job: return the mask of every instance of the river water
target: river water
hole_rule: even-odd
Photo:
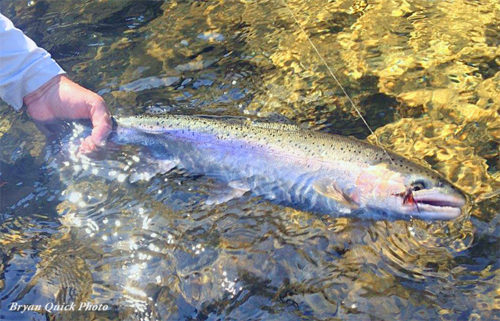
[[[496,0],[472,1],[382,0],[284,1],[148,1],[0,0],[0,10],[39,44],[48,50],[75,81],[101,94],[115,116],[158,112],[242,116],[298,124],[312,129],[375,141],[302,32],[303,28],[376,133],[381,145],[436,170],[470,195],[471,204],[460,218],[451,222],[411,220],[367,220],[314,214],[280,206],[246,195],[219,205],[203,206],[206,196],[221,188],[216,181],[175,170],[154,175],[147,181],[131,183],[126,177],[132,170],[151,167],[134,146],[109,152],[103,160],[74,158],[75,144],[63,147],[43,134],[27,116],[0,102],[0,320],[487,320],[500,320],[500,221],[498,196],[488,198],[500,185],[498,146],[500,138],[500,6]],[[8,311],[14,303],[46,308],[52,311]],[[68,311],[57,311],[53,306],[73,303]],[[93,303],[94,311],[79,306]]]

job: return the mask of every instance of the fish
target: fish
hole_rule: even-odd
[[[277,204],[315,213],[337,216],[415,218],[427,220],[451,220],[460,216],[466,203],[466,195],[435,171],[367,142],[353,138],[304,129],[299,126],[242,119],[169,114],[165,115],[145,115],[114,118],[116,125],[110,140],[120,144],[137,144],[152,150],[157,158],[176,159],[176,166],[194,175],[206,175],[238,190],[237,196],[247,192]]]

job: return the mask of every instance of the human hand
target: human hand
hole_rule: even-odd
[[[56,119],[90,119],[93,125],[92,134],[84,139],[79,150],[82,153],[88,153],[94,151],[99,147],[104,145],[112,127],[111,120],[111,116],[102,97],[95,93],[75,83],[63,75],[58,75],[50,80],[35,91],[24,97],[24,103],[27,107],[28,114],[36,121],[48,121]]]

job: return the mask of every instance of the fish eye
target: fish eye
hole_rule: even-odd
[[[418,191],[427,188],[425,181],[421,180],[415,180],[411,185],[411,190],[414,191]]]

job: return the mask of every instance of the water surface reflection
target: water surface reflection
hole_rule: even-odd
[[[316,215],[274,205],[248,195],[215,206],[202,206],[211,193],[219,188],[218,182],[152,163],[134,146],[111,149],[99,159],[74,157],[83,128],[75,124],[74,143],[48,141],[25,116],[14,114],[6,105],[0,105],[0,189],[1,203],[0,320],[85,320],[272,319],[285,320],[338,318],[343,320],[394,319],[493,320],[498,313],[499,239],[498,196],[471,207],[469,214],[453,222],[395,221],[372,221]],[[74,79],[104,95],[113,112],[120,115],[158,111],[228,115],[247,115],[303,124],[314,129],[366,138],[369,132],[358,119],[281,3],[275,1],[229,2],[169,1],[76,2],[69,1],[0,1],[0,10],[55,56]],[[362,1],[288,1],[302,24],[387,147],[435,168],[474,197],[498,189],[499,59],[498,45],[500,20],[495,1],[440,3],[389,0],[370,3]],[[40,304],[71,301],[110,305],[108,311],[61,312],[57,314],[8,312],[9,303]]]

